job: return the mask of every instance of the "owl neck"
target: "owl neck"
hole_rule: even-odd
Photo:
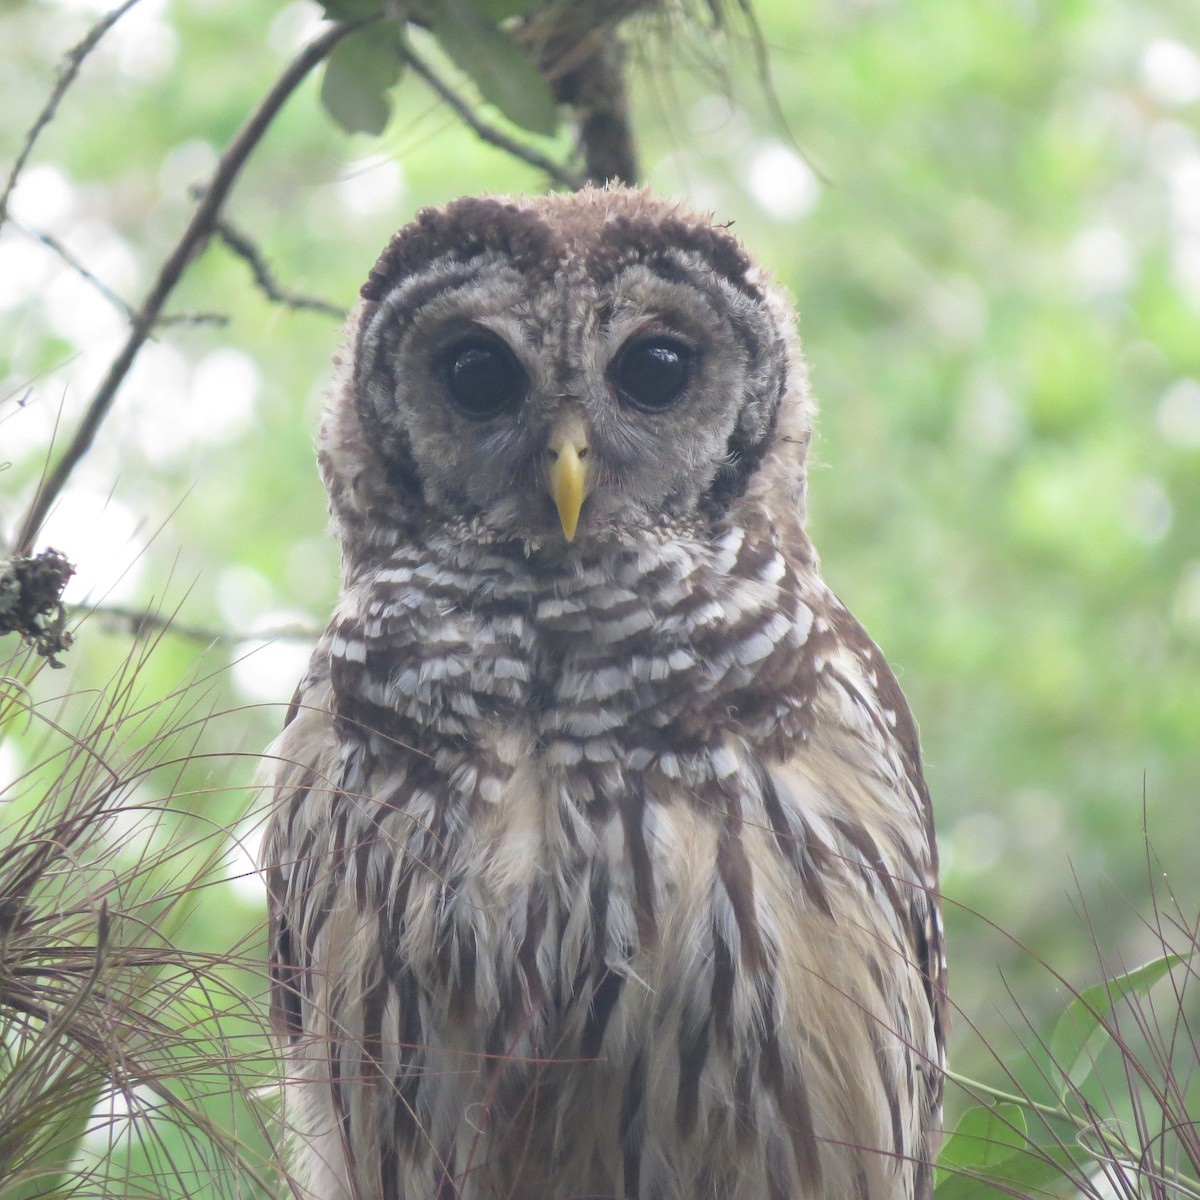
[[[822,584],[805,572],[798,573],[772,541],[731,524],[710,540],[680,538],[677,531],[635,544],[614,543],[602,552],[554,556],[512,543],[478,544],[449,538],[398,547],[379,563],[359,566],[331,631],[332,683],[346,722],[436,756],[444,747],[485,739],[496,726],[524,728],[551,759],[594,762],[616,753],[630,731],[658,729],[664,745],[704,747],[733,713],[742,736],[756,745],[787,744],[800,735],[812,673],[804,668],[813,614],[807,597]]]

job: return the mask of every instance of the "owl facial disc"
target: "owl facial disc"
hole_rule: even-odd
[[[552,433],[549,443],[550,466],[549,473],[550,490],[556,506],[564,534],[568,542],[573,541],[577,530],[582,505],[589,489],[588,438],[583,422],[577,414],[569,414],[558,422]]]

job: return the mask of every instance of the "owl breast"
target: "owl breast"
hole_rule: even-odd
[[[462,561],[456,545],[400,550],[347,591],[327,639],[329,705],[335,717],[326,807],[297,803],[284,827],[294,854],[285,889],[310,916],[299,934],[317,971],[301,1025],[313,1029],[323,1008],[341,1010],[337,989],[363,994],[361,1026],[330,1042],[342,1077],[359,1081],[331,1093],[344,1106],[353,1157],[414,1173],[413,1195],[433,1194],[449,1163],[456,1179],[483,1156],[466,1196],[670,1195],[707,1171],[714,1196],[891,1195],[889,1180],[915,1152],[921,1083],[909,1057],[884,1049],[897,1007],[923,985],[903,933],[913,900],[893,879],[921,874],[915,851],[896,843],[889,807],[904,790],[904,764],[887,750],[887,720],[869,703],[870,683],[830,692],[831,623],[813,612],[829,599],[820,582],[799,578],[773,545],[735,527],[705,546],[678,540],[614,550],[602,561],[539,562],[517,547]],[[889,940],[864,936],[858,905],[882,902],[895,910]],[[821,730],[836,708],[838,728],[874,728],[875,757]],[[873,1129],[881,1151],[855,1157],[837,1144]],[[362,927],[378,928],[383,957],[356,957]],[[907,1092],[906,1121],[881,1096]],[[812,1058],[809,1029],[819,1028],[829,1049]],[[809,741],[808,768],[781,765]],[[850,1067],[864,1048],[877,1078]],[[516,1158],[497,1149],[517,1137],[528,1149]],[[930,1043],[931,1030],[909,1030],[913,1042]]]
[[[530,898],[568,914],[592,903],[600,874],[614,906],[589,948],[601,966],[625,961],[643,943],[660,907],[655,892],[670,887],[686,858],[684,824],[712,825],[738,781],[739,753],[797,739],[807,696],[796,669],[813,619],[779,553],[734,530],[713,547],[689,554],[672,545],[631,550],[606,563],[576,564],[541,575],[521,556],[501,555],[458,574],[451,555],[437,564],[399,557],[348,597],[349,613],[335,625],[330,647],[333,691],[342,731],[348,789],[377,799],[372,819],[397,824],[397,844],[423,843],[419,860],[444,864],[426,877],[425,885],[454,895],[436,909],[475,923],[460,897],[466,885],[480,907],[518,913]],[[790,670],[796,685],[763,701],[760,677],[768,661],[773,675]],[[573,977],[579,965],[570,960],[553,965],[543,981],[549,988]],[[447,933],[430,930],[431,954]]]

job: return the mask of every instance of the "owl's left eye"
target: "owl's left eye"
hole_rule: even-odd
[[[684,394],[691,379],[695,357],[693,349],[679,338],[663,335],[634,339],[622,349],[610,370],[610,378],[621,399],[640,409],[653,412],[663,411],[676,403]]]
[[[456,406],[469,417],[482,420],[516,409],[525,397],[528,381],[525,371],[510,348],[497,338],[477,334],[452,345],[443,357],[446,384]]]

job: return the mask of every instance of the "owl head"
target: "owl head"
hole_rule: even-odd
[[[802,529],[811,405],[790,308],[726,228],[643,191],[608,188],[529,198],[465,198],[425,212],[396,234],[375,264],[350,321],[321,435],[320,459],[337,530],[350,557],[375,558],[397,542],[438,538],[522,544],[527,554],[588,557],[648,535],[702,537],[734,520],[782,535]]]

